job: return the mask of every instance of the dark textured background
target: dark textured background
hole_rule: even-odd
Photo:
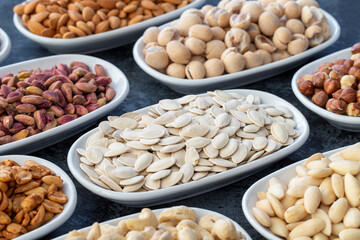
[[[206,208],[228,216],[237,222],[250,234],[253,239],[263,239],[251,226],[245,218],[241,208],[241,200],[244,193],[254,182],[270,173],[299,160],[316,152],[321,152],[355,143],[359,141],[360,134],[343,131],[335,128],[327,122],[304,107],[296,98],[292,92],[290,84],[291,79],[297,68],[274,77],[244,87],[244,88],[262,90],[275,94],[294,104],[306,116],[311,129],[310,137],[303,147],[288,157],[253,175],[226,187],[198,196],[167,204],[156,206],[154,208],[168,207],[181,204],[196,207]],[[118,115],[153,104],[164,98],[175,98],[183,96],[160,84],[156,80],[149,76],[138,67],[132,57],[132,44],[91,55],[104,59],[118,66],[126,75],[130,84],[130,93],[124,102],[113,111],[109,115]],[[74,180],[78,194],[78,202],[75,212],[66,223],[43,239],[50,239],[62,235],[75,228],[77,229],[85,227],[96,221],[100,222],[133,213],[139,212],[140,208],[127,207],[107,200],[91,193]],[[331,53],[351,46],[360,40],[360,32],[358,26],[360,19],[358,0],[319,0],[320,6],[335,17],[341,26],[341,36],[336,43],[321,53],[314,56],[309,62]],[[0,5],[0,27],[4,29],[10,37],[12,42],[12,49],[9,56],[0,66],[51,55],[47,50],[26,38],[17,31],[12,21],[12,8],[19,0],[13,1],[1,0]],[[32,155],[50,160],[62,168],[71,176],[70,172],[66,164],[67,152],[75,140],[88,130],[81,133],[50,147],[30,154]],[[209,1],[214,4],[218,1]],[[93,128],[96,124],[88,127]]]

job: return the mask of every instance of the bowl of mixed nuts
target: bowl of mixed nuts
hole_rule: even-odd
[[[325,119],[331,124],[341,129],[357,132],[360,131],[360,90],[359,86],[360,82],[360,44],[356,43],[352,47],[336,52],[306,65],[297,71],[293,77],[292,82],[292,89],[295,95],[299,100],[303,104],[312,111]]]
[[[41,158],[23,155],[5,155],[0,157],[0,167],[1,177],[0,181],[1,189],[1,230],[0,234],[2,239],[11,239],[15,238],[20,240],[35,239],[39,238],[58,228],[70,218],[75,209],[77,201],[77,194],[74,184],[68,175],[60,168],[54,164],[46,160]]]
[[[14,15],[13,20],[16,27],[23,35],[35,42],[46,48],[51,52],[56,54],[63,53],[86,53],[102,51],[124,45],[135,41],[143,32],[146,28],[164,23],[177,17],[185,10],[194,7],[200,7],[206,0],[201,0],[188,1],[182,0],[148,0],[140,1],[100,0],[78,1],[47,1],[30,0],[18,5],[14,6]]]
[[[1,81],[0,94],[0,110],[1,114],[0,127],[0,154],[19,152],[26,153],[34,151],[56,143],[90,126],[92,122],[104,115],[116,107],[123,101],[129,90],[129,86],[126,76],[115,66],[106,61],[93,57],[82,55],[60,55],[41,58],[15,64],[0,68]]]
[[[11,42],[9,37],[4,30],[0,28],[0,63],[5,60],[8,55],[9,55],[11,48]]]

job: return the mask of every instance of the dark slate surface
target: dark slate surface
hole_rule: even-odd
[[[293,94],[290,85],[291,79],[297,68],[277,76],[243,87],[245,88],[263,90],[277,95],[291,102],[306,116],[311,128],[310,137],[303,147],[288,157],[253,175],[226,187],[198,196],[167,204],[156,206],[154,208],[168,207],[181,204],[196,207],[206,208],[224,214],[236,221],[250,234],[253,239],[263,239],[250,225],[244,216],[241,207],[241,199],[246,190],[255,182],[266,175],[316,152],[321,152],[355,143],[360,139],[359,133],[352,133],[336,129],[323,119],[311,112],[300,103]],[[118,66],[126,75],[130,83],[130,93],[124,102],[109,114],[117,115],[153,104],[164,98],[176,98],[182,96],[157,82],[138,67],[132,57],[132,44],[125,46],[91,55],[102,58]],[[91,193],[74,180],[78,194],[78,203],[75,211],[71,218],[63,225],[43,239],[50,239],[66,233],[74,228],[78,229],[90,225],[96,221],[100,222],[137,212],[141,209],[128,207],[107,200]],[[360,32],[357,25],[360,20],[358,0],[349,0],[345,1],[337,0],[320,0],[321,7],[334,16],[340,24],[342,33],[339,40],[329,48],[313,57],[309,62],[336,51],[352,46],[355,42],[360,41]],[[12,8],[20,0],[10,1],[2,0],[0,4],[0,25],[10,36],[12,43],[12,49],[9,56],[0,66],[4,66],[10,64],[51,55],[48,51],[20,34],[16,29],[12,21]],[[86,130],[81,133],[50,147],[30,154],[47,159],[57,164],[71,176],[66,163],[67,153],[70,147],[76,139],[86,132]],[[95,124],[88,128],[94,128]]]

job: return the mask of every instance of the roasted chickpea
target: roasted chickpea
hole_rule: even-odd
[[[173,62],[181,64],[186,64],[188,63],[191,56],[191,53],[189,49],[179,41],[175,40],[171,40],[166,46],[166,50],[169,56],[169,57]]]
[[[247,51],[244,55],[245,61],[245,65],[247,69],[255,68],[256,67],[261,66],[263,62],[262,55],[260,53]]]
[[[262,33],[267,36],[272,36],[277,28],[279,27],[280,21],[278,17],[272,12],[268,11],[266,11],[262,13],[259,18],[259,26]]]
[[[169,63],[169,58],[167,53],[163,47],[159,46],[152,46],[147,49],[145,57],[145,62],[150,66],[158,70],[166,68]]]
[[[304,51],[308,48],[309,45],[308,40],[303,34],[294,34],[291,42],[289,42],[288,47],[288,52],[293,55],[295,55]]]
[[[176,63],[172,63],[167,67],[166,72],[166,73],[170,76],[177,78],[185,78],[185,65],[180,64]]]
[[[143,39],[144,43],[157,42],[158,35],[160,31],[161,30],[157,27],[151,27],[149,28],[145,31],[143,35]]]
[[[274,44],[278,49],[282,50],[286,50],[287,48],[288,43],[292,40],[292,36],[291,32],[288,28],[284,27],[280,27],[274,32],[273,39]]]
[[[213,37],[213,34],[210,27],[206,25],[201,24],[197,24],[192,26],[189,28],[189,33],[188,33],[190,37],[194,37],[199,39],[205,42],[206,42],[210,41]]]
[[[225,41],[226,47],[235,47],[239,48],[241,54],[247,51],[249,47],[250,42],[250,38],[249,34],[245,31],[241,29],[237,28],[233,28],[225,34]]]
[[[322,35],[322,30],[320,26],[316,25],[311,25],[311,26],[307,28],[305,32],[305,36],[308,38],[309,42],[309,46],[312,47],[317,46],[322,43],[324,39]]]
[[[239,14],[233,14],[230,18],[230,26],[233,28],[240,28],[244,30],[246,30],[249,26],[251,22],[251,18],[250,14],[241,13]]]
[[[276,49],[276,47],[272,41],[268,38],[262,35],[259,35],[255,37],[255,44],[257,48],[266,50],[266,51],[270,52],[274,52]]]
[[[241,9],[240,13],[250,14],[252,23],[253,22],[257,22],[259,18],[260,15],[263,11],[259,3],[255,1],[247,1],[249,2],[245,2],[244,6]]]
[[[197,61],[193,61],[188,64],[187,65],[185,70],[187,78],[190,79],[201,79],[205,77],[205,70],[204,66],[201,62]]]
[[[245,59],[244,57],[239,51],[236,47],[231,47],[227,49],[226,49],[221,56],[221,60],[223,61],[226,71],[226,72],[231,73],[238,72],[243,70],[245,66]]]
[[[293,1],[290,1],[286,3],[284,7],[284,12],[286,19],[296,19],[300,18],[301,14],[301,8],[299,4],[297,2]]]
[[[257,53],[258,53],[262,55],[263,63],[263,65],[267,64],[272,62],[272,57],[271,53],[270,53],[267,51],[263,49],[259,49],[254,52]]]
[[[216,40],[221,40],[223,41],[225,37],[225,33],[226,34],[223,28],[216,26],[215,27],[211,27],[211,30],[213,35],[213,39]]]
[[[203,41],[197,38],[192,37],[188,37],[185,42],[185,46],[190,50],[192,54],[196,55],[200,55],[204,53],[206,48],[206,43]]]
[[[304,34],[305,30],[305,26],[304,25],[300,20],[296,19],[289,19],[286,23],[286,27],[294,34],[300,33],[298,34]]]
[[[173,40],[177,40],[180,39],[180,35],[176,28],[174,27],[164,27],[159,33],[157,38],[157,42],[162,46],[166,46],[169,42]]]
[[[254,42],[254,40],[256,36],[261,34],[259,26],[255,23],[251,23],[248,28],[247,30],[246,30],[250,37],[250,41],[253,42]]]
[[[204,64],[204,65],[206,72],[206,76],[207,78],[212,77],[219,76],[223,74],[224,70],[224,66],[223,62],[219,59],[215,58],[214,58],[207,60]]]
[[[215,58],[220,58],[222,53],[226,50],[226,47],[223,41],[217,40],[213,40],[209,42],[206,45],[205,53],[205,57],[208,59]]]

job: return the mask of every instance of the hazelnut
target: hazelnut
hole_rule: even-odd
[[[204,56],[200,55],[194,55],[190,58],[190,62],[193,61],[198,61],[202,63],[205,63],[206,60]]]
[[[201,79],[205,77],[205,70],[204,66],[201,62],[197,61],[193,61],[188,64],[187,65],[185,71],[186,75],[188,79]]]
[[[230,18],[230,26],[233,28],[240,28],[246,30],[249,26],[251,22],[251,18],[250,14],[246,13],[242,13],[238,14],[233,14]]]
[[[313,6],[318,8],[319,6],[319,5],[316,0],[297,0],[297,2],[300,6],[302,8],[305,6]]]
[[[331,72],[333,63],[327,62],[326,62],[322,64],[318,67],[318,71],[320,72],[324,72],[328,74]]]
[[[316,91],[316,92],[312,97],[312,102],[319,106],[320,107],[324,108],[325,107],[328,100],[329,100],[328,95],[324,92],[326,91],[321,90],[320,91]]]
[[[279,61],[285,59],[292,56],[290,54],[287,50],[283,50],[277,49],[276,51],[272,53],[272,61],[274,62]]]
[[[160,31],[161,30],[157,27],[151,27],[147,29],[146,29],[143,35],[143,39],[144,43],[157,42],[158,35]]]
[[[244,57],[235,46],[230,48],[226,49],[221,56],[221,60],[223,61],[225,68],[226,72],[231,73],[238,72],[243,70],[245,66],[245,59]]]
[[[166,50],[171,60],[172,61],[176,63],[182,64],[186,64],[188,63],[191,56],[191,53],[189,49],[179,41],[175,40],[171,40],[166,46]]]
[[[357,99],[356,99],[357,102],[360,102],[360,90],[357,91]],[[358,86],[358,89],[360,89],[359,87],[360,87],[360,86]],[[359,84],[360,85],[360,84]]]
[[[360,103],[358,102],[356,103],[352,103],[348,104],[347,109],[346,107],[346,112],[348,116],[359,117],[360,115]]]
[[[270,52],[274,52],[276,49],[276,48],[273,42],[268,38],[262,35],[259,35],[255,37],[255,44],[257,48],[266,50],[266,51]]]
[[[357,43],[353,45],[351,49],[351,53],[354,54],[360,53],[360,43]]]
[[[332,79],[328,78],[330,79],[326,79],[324,83],[324,89],[327,94],[330,95],[335,92],[339,89],[340,89],[340,82],[338,80]]]
[[[291,32],[288,28],[284,27],[279,27],[274,33],[272,40],[273,39],[274,44],[278,49],[283,50],[287,49],[287,44],[292,40],[292,36]]]
[[[340,95],[343,90],[344,89],[338,89],[337,91],[332,94],[332,97],[335,99],[339,99]]]
[[[339,114],[345,114],[347,108],[347,104],[342,100],[335,99],[330,99],[327,103],[326,105],[326,109],[331,112]]]
[[[277,28],[279,27],[280,21],[277,15],[276,16],[273,12],[267,11],[265,11],[260,15],[258,23],[261,31],[264,35],[268,36],[272,36]]]
[[[222,53],[226,50],[226,47],[223,41],[217,40],[213,40],[206,43],[205,56],[207,59],[216,58],[220,58]]]
[[[263,63],[263,65],[267,64],[272,62],[272,55],[267,51],[263,49],[259,49],[254,52],[257,53],[258,53],[262,55]]]
[[[272,12],[280,19],[284,14],[284,10],[283,6],[278,3],[274,2],[269,3],[266,7],[265,5],[264,11],[268,11]]]
[[[334,65],[342,65],[345,61],[347,59],[337,59],[332,62]]]
[[[223,28],[216,26],[215,27],[211,27],[211,30],[213,35],[213,39],[215,40],[219,40],[223,41],[225,37],[225,33],[226,34]]]
[[[286,23],[286,27],[294,34],[300,33],[298,34],[304,34],[305,30],[305,26],[304,25],[300,20],[296,19],[289,19]]]
[[[197,38],[205,42],[206,42],[210,41],[213,37],[213,34],[210,27],[206,25],[200,24],[195,24],[189,28],[189,37],[192,37]]]
[[[200,55],[204,53],[206,48],[206,43],[201,40],[197,38],[192,37],[188,37],[185,42],[185,46],[190,50],[192,54],[196,55]]]
[[[297,2],[293,1],[288,1],[284,6],[284,14],[287,20],[288,19],[296,19],[300,18],[301,14],[301,8],[299,4]]]
[[[305,80],[298,84],[298,88],[299,90],[303,95],[310,96],[314,94],[314,87],[313,82],[309,80]]]
[[[298,84],[303,82],[307,80],[308,80],[312,81],[313,75],[308,74],[300,76],[298,80],[297,81]]]
[[[349,70],[349,67],[345,65],[341,65],[335,64],[332,66],[332,70],[329,74],[329,77],[333,79],[340,80],[344,75],[348,74]]]
[[[245,2],[245,3],[241,9],[240,13],[250,14],[252,23],[253,22],[258,22],[259,17],[263,11],[259,3],[255,1],[247,1],[249,2]]]
[[[225,36],[225,41],[226,47],[230,48],[231,47],[237,47],[240,51],[240,53],[243,53],[247,51],[249,47],[250,42],[250,38],[248,33],[245,31],[241,29],[237,28],[231,28],[230,31],[227,32]]]
[[[308,41],[306,37],[302,34],[294,34],[292,39],[293,39],[288,45],[288,49],[287,49],[290,54],[295,55],[300,53],[306,50],[308,47],[309,42]]]
[[[177,78],[185,78],[185,66],[181,64],[176,63],[172,63],[167,67],[166,72],[169,76],[171,76]]]
[[[356,101],[357,94],[356,90],[355,90],[352,88],[345,88],[340,94],[338,98],[339,99],[340,99],[346,102],[346,103],[350,103]]]
[[[309,46],[312,47],[320,45],[323,41],[324,39],[322,34],[322,30],[320,26],[316,25],[312,25],[306,29],[305,32],[305,36],[308,38],[309,42]]]
[[[202,24],[203,22],[201,18],[198,14],[194,13],[189,13],[185,14],[185,12],[184,12],[179,19],[178,24],[177,22],[176,26],[181,35],[186,37],[187,35],[188,37],[188,32],[190,27],[196,24]]]
[[[357,83],[356,80],[355,76],[351,75],[345,75],[341,78],[340,82],[341,86],[342,89],[349,88],[355,88]]]
[[[261,34],[259,26],[255,23],[251,23],[248,28],[247,30],[246,30],[249,35],[251,43],[252,41],[253,43],[256,36]]]
[[[357,80],[358,81],[360,81],[360,69],[353,67],[351,67],[348,72],[349,75],[353,75]]]
[[[308,27],[315,24],[316,25],[320,25],[320,24],[323,19],[323,15],[321,11],[318,7],[310,6],[305,6],[302,8],[301,15],[301,19],[305,26]]]
[[[205,69],[207,78],[212,77],[219,76],[223,74],[224,72],[224,66],[223,62],[220,59],[214,58],[207,60],[204,64]]]
[[[151,46],[146,50],[145,61],[148,65],[156,69],[162,69],[166,68],[169,63],[169,58],[167,53],[163,47],[159,46]]]
[[[159,33],[157,38],[157,42],[162,46],[166,46],[169,42],[173,40],[177,40],[181,38],[180,34],[175,27],[164,27]]]
[[[353,66],[358,68],[357,66],[354,66],[355,61],[356,61],[356,59],[354,60],[348,59],[344,61],[343,65],[345,65],[349,67],[349,70],[352,66],[353,68]],[[357,64],[359,64],[359,66],[360,68],[360,59],[357,60],[359,60]]]
[[[351,67],[360,68],[360,58],[356,58],[353,60],[349,59],[349,61],[353,61],[353,66],[349,66]]]
[[[323,72],[318,72],[314,74],[313,73],[313,77],[312,80],[314,84],[315,88],[323,88],[324,86],[324,84],[325,80],[329,78],[328,74],[327,74]]]
[[[229,22],[230,16],[231,14],[227,11],[218,7],[215,7],[213,8],[207,12],[205,18],[211,27],[217,26],[224,27],[222,28],[229,26]]]
[[[245,62],[245,67],[248,69],[254,68],[262,65],[263,61],[262,59],[262,55],[259,53],[248,51],[244,54]]]

